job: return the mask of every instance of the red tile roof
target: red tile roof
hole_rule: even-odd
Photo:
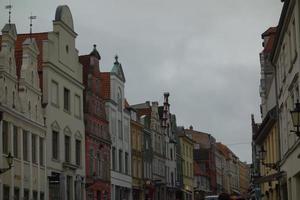
[[[274,45],[274,42],[276,34],[276,27],[272,27],[270,28],[265,32],[262,34],[262,37],[269,37],[269,39],[268,39],[266,44],[264,44],[264,47],[263,52],[266,53],[271,53],[272,50]]]
[[[272,34],[275,34],[277,30],[277,27],[271,27],[267,29],[262,35],[262,37],[264,37],[268,36]]]
[[[100,76],[101,80],[100,78],[101,84],[101,97],[106,100],[109,100],[111,98],[110,83],[110,73],[108,72],[100,72]]]
[[[151,116],[151,107],[147,108],[137,108],[136,110],[139,117],[144,116],[142,115]]]

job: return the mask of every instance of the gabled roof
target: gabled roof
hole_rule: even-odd
[[[37,62],[39,78],[40,83],[39,85],[41,90],[43,90],[43,78],[42,74],[43,60],[43,41],[48,40],[48,32],[43,32],[45,33],[34,33],[30,35],[31,34],[19,34],[17,35],[17,39],[15,47],[15,54],[16,64],[17,76],[20,77],[20,72],[22,64],[23,48],[23,42],[27,39],[31,37],[32,38],[34,38],[38,48],[39,52],[37,59]]]
[[[276,29],[276,27],[272,27],[270,28],[262,34],[262,38],[267,37],[269,37],[266,43],[265,45],[264,43],[264,47],[263,52],[266,53],[271,53],[271,52],[273,48],[275,38],[276,34],[277,27]]]
[[[263,34],[262,32],[262,38],[264,38],[264,37],[272,35],[276,33],[277,29],[277,27],[272,27],[268,28]]]
[[[115,74],[118,78],[124,82],[126,81],[125,78],[125,77],[122,67],[121,63],[118,62],[118,56],[115,56],[115,60],[114,65],[111,71],[111,73]]]
[[[96,50],[96,46],[94,43],[93,47],[94,47],[92,51],[89,55],[91,56],[95,56],[99,61],[101,58],[101,57],[97,49]]]
[[[139,117],[144,116],[142,115],[151,116],[151,112],[152,112],[150,104],[150,102],[147,102],[139,104],[131,105],[132,108],[136,110]]]
[[[101,89],[101,97],[106,100],[112,99],[111,98],[111,88],[110,77],[110,73],[108,72],[100,72]]]
[[[17,35],[17,30],[15,24],[5,24],[5,25],[2,29],[2,33],[7,33],[11,35],[11,36],[15,38]]]

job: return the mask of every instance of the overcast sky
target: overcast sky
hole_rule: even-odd
[[[176,114],[178,125],[188,126],[193,125],[194,129],[210,133],[219,141],[228,145],[239,156],[242,161],[251,161],[251,132],[250,117],[251,113],[255,114],[257,121],[260,121],[259,108],[259,95],[258,91],[260,71],[259,59],[258,55],[262,48],[260,35],[270,26],[277,25],[282,5],[280,0],[159,0],[75,0],[64,1],[51,0],[11,0],[13,7],[12,21],[16,23],[18,33],[29,32],[29,18],[30,13],[37,16],[33,26],[33,32],[43,32],[52,30],[52,20],[54,19],[56,7],[61,4],[69,4],[73,17],[75,30],[78,34],[77,45],[80,54],[88,54],[92,49],[92,45],[96,43],[102,58],[100,71],[107,71],[111,69],[114,59],[114,55],[118,53],[126,78],[126,96],[130,104],[140,103],[147,100],[163,102],[162,94],[166,91],[170,92],[171,111]],[[4,6],[10,1],[6,0],[0,0],[0,26],[4,26],[8,18]],[[231,144],[244,143],[237,145]]]

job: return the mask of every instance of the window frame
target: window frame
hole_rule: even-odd
[[[71,93],[70,89],[69,89],[65,87],[64,86],[63,95],[64,101],[63,99],[64,104],[63,107],[65,112],[70,113],[71,113]]]

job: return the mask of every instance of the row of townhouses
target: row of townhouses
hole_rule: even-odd
[[[71,12],[67,5],[57,7],[53,24],[53,31],[40,33],[18,34],[15,23],[5,24],[0,35],[0,183],[0,199],[7,200],[111,200],[171,200],[180,199],[184,200],[201,199],[208,195],[224,192],[235,194],[246,193],[249,185],[248,166],[240,161],[234,153],[223,144],[219,143],[209,134],[177,126],[176,115],[170,112],[169,92],[163,94],[164,100],[161,105],[157,102],[148,102],[132,105],[127,102],[125,94],[125,75],[117,55],[110,72],[101,71],[101,57],[95,44],[90,54],[80,56],[75,44],[77,35],[75,31]]]
[[[300,116],[299,91],[299,78],[300,64],[298,55],[300,51],[300,11],[300,0],[282,0],[283,6],[278,25],[267,29],[262,35],[263,45],[263,49],[260,55],[261,70],[260,89],[260,93],[261,101],[260,105],[261,115],[261,123],[256,123],[252,114],[252,153],[251,180],[252,196],[256,199],[270,199],[275,200],[279,199],[290,200],[296,200],[300,199],[300,144],[299,122]]]

